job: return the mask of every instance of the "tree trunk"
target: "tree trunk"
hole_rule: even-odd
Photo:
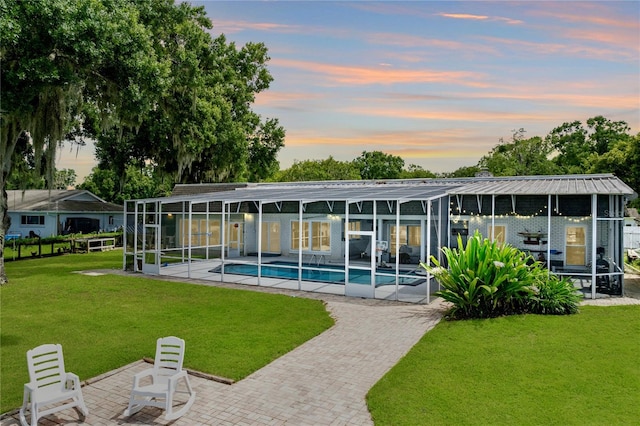
[[[8,279],[6,275],[4,259],[5,237],[7,231],[10,225],[10,220],[8,214],[8,196],[6,190],[6,182],[12,168],[12,159],[18,139],[19,134],[17,120],[12,120],[10,116],[6,119],[3,117],[0,135],[0,208],[0,285],[8,284]]]
[[[5,238],[6,232],[9,227],[8,204],[8,198],[5,185],[6,179],[3,166],[3,169],[0,179],[1,190],[0,203],[0,218],[1,222],[0,229],[0,285],[8,284],[8,281],[5,270],[4,258]]]

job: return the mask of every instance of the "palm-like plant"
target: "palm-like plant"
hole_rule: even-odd
[[[442,247],[446,262],[446,268],[432,255],[431,260],[432,266],[422,263],[422,267],[428,270],[438,281],[443,289],[435,293],[454,305],[448,315],[453,318],[485,318],[503,315],[529,312],[544,313],[572,313],[577,311],[578,296],[569,281],[564,281],[551,274],[529,255],[512,246],[484,239],[477,230],[468,240],[465,247],[459,235],[457,249]],[[562,295],[563,300],[551,302],[556,295]]]

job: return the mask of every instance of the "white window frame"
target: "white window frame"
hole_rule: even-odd
[[[272,253],[279,253],[281,249],[280,245],[281,237],[281,223],[278,221],[262,221],[262,230],[263,234],[261,240],[262,247],[261,248],[261,252]],[[278,251],[271,250],[271,246],[273,242],[271,239],[271,234],[270,229],[273,224],[277,225],[278,231],[277,241]]]
[[[404,246],[413,247],[421,247],[423,240],[421,224],[417,223],[403,224],[401,222],[399,228],[404,230],[405,239],[402,238],[402,231],[400,232],[399,245],[400,247]],[[390,224],[389,227],[389,250],[392,254],[396,252],[396,246],[395,248],[396,240],[395,233],[398,232],[395,224]],[[413,228],[417,229],[418,233],[418,244],[411,244],[410,238],[412,234],[409,230]]]
[[[24,226],[30,226],[41,227],[45,226],[45,221],[46,223],[45,216],[43,215],[30,215],[26,214],[28,215],[21,215],[21,225]],[[38,223],[30,223],[29,219],[27,218],[37,218]]]
[[[318,253],[327,254],[331,253],[331,232],[332,222],[329,220],[323,220],[307,219],[302,221],[302,225],[303,229],[306,229],[306,238],[303,238],[303,244],[302,251],[309,253]],[[329,238],[328,250],[313,250],[313,223],[327,224],[329,225],[328,240]],[[293,223],[299,223],[299,220],[290,220],[290,227],[291,234],[290,245],[290,252],[296,253],[300,250],[294,247],[294,242],[299,242],[299,232],[293,232]],[[306,245],[304,244],[306,240]]]
[[[588,237],[588,229],[586,225],[566,224],[564,231],[564,249],[565,256],[564,260],[565,266],[587,266],[587,259]],[[571,244],[571,246],[568,241],[567,234],[569,228],[582,228],[584,233],[584,245]],[[581,263],[568,263],[568,247],[584,247],[584,257]]]

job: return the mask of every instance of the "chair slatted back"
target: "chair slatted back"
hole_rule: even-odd
[[[156,375],[161,376],[167,376],[182,370],[183,362],[184,358],[185,344],[184,340],[174,336],[170,336],[168,337],[160,338],[157,340],[156,353],[154,363],[154,370]]]
[[[37,388],[42,388],[48,386],[58,385],[63,388],[66,375],[62,352],[62,348],[60,344],[45,344],[27,351],[27,358],[30,382],[36,384]]]

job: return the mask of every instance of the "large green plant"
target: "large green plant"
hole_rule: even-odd
[[[465,247],[459,235],[457,248],[442,247],[442,251],[446,260],[446,269],[433,255],[430,260],[434,266],[422,264],[437,280],[443,288],[435,294],[454,305],[448,315],[453,318],[485,318],[503,315],[529,312],[542,313],[572,313],[577,311],[578,296],[570,281],[562,280],[551,274],[529,255],[507,244],[500,244],[486,239],[477,231],[468,240]]]
[[[528,303],[530,312],[538,314],[557,315],[578,313],[579,303],[583,296],[577,291],[570,279],[565,277],[561,278],[553,274],[547,274],[549,278],[538,280],[538,285],[534,289],[534,294],[529,298]],[[542,272],[547,272],[544,268]]]

